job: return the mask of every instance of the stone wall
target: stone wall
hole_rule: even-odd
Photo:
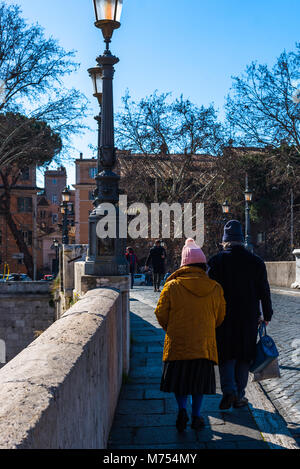
[[[22,448],[27,449],[102,449],[106,447],[120,391],[124,366],[123,362],[122,297],[117,290],[100,288],[90,291],[23,351],[0,370],[0,449]]]
[[[51,297],[50,284],[45,282],[7,282],[5,283],[0,283],[0,340],[4,342],[5,346],[1,346],[2,352],[5,348],[5,362],[7,362],[17,355],[35,339],[37,334],[47,329],[55,320],[55,311],[53,307],[50,303]],[[0,368],[4,364],[0,361]]]
[[[296,277],[296,262],[292,262],[285,261],[287,262],[266,262],[266,266],[268,274],[268,279],[271,286],[275,286],[282,287],[291,288],[292,284],[294,284]]]
[[[61,278],[62,293],[61,310],[61,314],[68,309],[73,298],[73,293],[75,280],[74,275],[75,269],[74,267],[77,262],[81,262],[85,260],[87,252],[88,245],[63,245],[62,250],[62,260],[60,272]]]

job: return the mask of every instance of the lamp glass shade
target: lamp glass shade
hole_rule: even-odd
[[[63,205],[61,205],[60,209],[62,214],[65,214],[65,206]]]
[[[229,208],[230,208],[228,203],[227,201],[223,203],[222,208],[224,214],[228,214],[229,212]]]
[[[245,199],[247,202],[251,202],[252,201],[252,197],[253,195],[251,191],[250,190],[246,190],[245,193]]]
[[[67,187],[62,193],[62,198],[63,202],[69,202],[70,200],[70,195],[71,195],[69,190],[68,189]]]
[[[105,20],[120,22],[121,15],[123,3],[123,0],[94,0],[94,4],[96,17],[96,22]]]
[[[90,68],[88,71],[93,83],[94,95],[97,96],[101,94],[102,92],[102,75],[103,77],[102,68],[100,67],[93,67],[95,68]]]

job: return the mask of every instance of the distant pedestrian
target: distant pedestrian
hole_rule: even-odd
[[[203,252],[193,239],[188,239],[182,251],[182,257],[181,268],[174,272],[167,280],[161,295],[155,312],[158,322],[166,332],[163,355],[164,366],[160,389],[164,392],[174,392],[179,408],[176,424],[179,433],[185,430],[188,419],[186,408],[188,396],[192,394],[192,428],[199,431],[204,425],[204,421],[201,415],[201,407],[204,394],[216,394],[216,387],[214,365],[218,363],[215,329],[223,322],[225,313],[225,302],[222,287],[216,282],[210,279],[206,273],[206,258]]]
[[[169,269],[165,275],[164,274],[163,282],[165,283],[168,278],[169,278],[171,274],[170,270]]]
[[[137,258],[132,247],[127,247],[126,250],[126,257],[129,265],[129,269],[131,277],[131,289],[133,289],[134,283],[134,275],[136,272],[137,262]]]
[[[151,264],[152,268],[153,282],[154,292],[160,292],[160,285],[164,274],[165,268],[166,251],[161,245],[161,241],[157,240],[154,247],[151,248],[146,263],[145,268],[147,269]]]
[[[223,397],[220,403],[220,409],[228,409],[233,406],[237,408],[248,405],[248,401],[245,395],[251,361],[255,359],[256,345],[260,312],[260,301],[261,301],[264,320],[267,325],[273,315],[269,286],[265,264],[261,258],[249,252],[244,246],[244,239],[241,224],[236,220],[231,220],[224,226],[223,245],[223,251],[211,258],[208,263],[209,267],[209,276],[223,286],[227,308],[225,320],[217,331],[217,342],[219,358],[219,366],[221,386]]]

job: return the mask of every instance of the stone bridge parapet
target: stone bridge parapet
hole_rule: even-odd
[[[59,319],[54,323],[39,337],[0,370],[0,449],[93,449],[106,448],[108,437],[117,403],[124,370],[124,344],[123,331],[124,315],[128,315],[128,309],[123,307],[122,296],[117,289],[99,288],[88,292]],[[128,333],[125,340],[129,340]]]

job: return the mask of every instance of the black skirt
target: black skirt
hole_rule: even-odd
[[[164,392],[176,393],[181,396],[197,394],[216,394],[216,384],[214,366],[214,362],[207,359],[196,359],[192,360],[187,360],[165,361],[161,381],[160,390]]]

